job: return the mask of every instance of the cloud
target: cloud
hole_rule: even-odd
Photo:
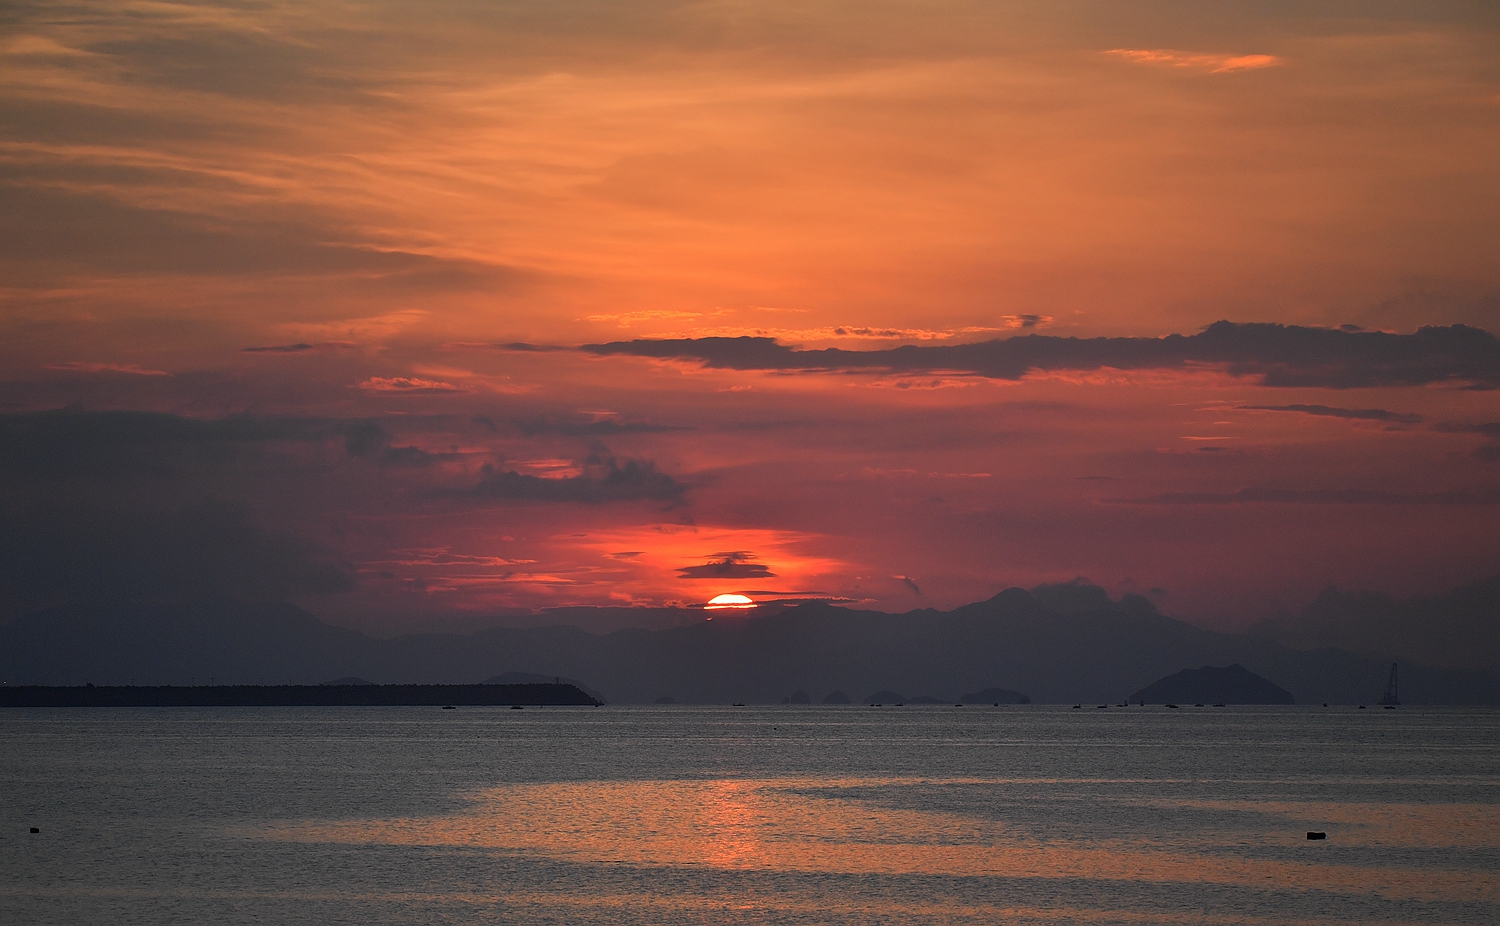
[[[1284,489],[1268,487],[1250,487],[1231,492],[1187,492],[1165,493],[1138,498],[1111,500],[1119,503],[1142,505],[1205,505],[1210,506],[1248,504],[1385,505],[1451,505],[1456,506],[1500,504],[1500,489],[1454,490],[1424,493],[1406,493],[1356,489]]]
[[[1162,49],[1113,49],[1103,52],[1136,64],[1166,66],[1206,71],[1210,73],[1223,73],[1245,70],[1253,70],[1277,66],[1283,63],[1281,59],[1273,55],[1261,54],[1235,55],[1197,53]]]
[[[1434,425],[1433,430],[1450,433],[1473,433],[1480,434],[1500,440],[1500,421],[1496,422],[1472,423],[1450,422],[1444,422]]]
[[[378,459],[393,452],[403,457],[389,462],[410,462],[412,448],[390,448],[390,434],[377,422],[366,419],[341,419],[239,415],[216,419],[198,419],[165,413],[134,411],[89,411],[70,409],[0,415],[0,470],[52,478],[73,474],[168,473],[184,462],[195,459],[219,466],[233,457],[239,445],[285,442],[310,443],[341,440],[350,456]]]
[[[241,352],[248,353],[294,353],[314,350],[313,345],[306,343],[280,345],[256,346],[241,348]]]
[[[1035,334],[961,345],[911,346],[857,352],[840,348],[801,351],[760,337],[645,340],[582,345],[581,350],[599,356],[629,355],[662,359],[696,360],[711,368],[806,372],[856,370],[882,373],[961,373],[1003,380],[1019,380],[1029,373],[1055,371],[1179,369],[1195,366],[1217,366],[1236,378],[1255,378],[1264,386],[1340,388],[1423,385],[1448,382],[1483,389],[1500,388],[1500,341],[1487,331],[1464,325],[1419,328],[1414,334],[1404,334],[1220,321],[1193,335],[1170,335],[1161,338],[1121,337],[1084,339]]]
[[[1006,323],[1002,326],[973,326],[940,329],[882,326],[832,325],[818,327],[788,328],[748,326],[695,327],[689,335],[695,339],[758,337],[792,342],[848,340],[901,341],[938,341],[1024,328],[1045,326],[1053,320],[1046,316],[1027,315],[1023,316],[1001,316]]]
[[[1500,421],[1478,423],[1444,422],[1433,425],[1433,430],[1448,433],[1468,433],[1479,434],[1492,440],[1500,441]],[[1482,444],[1472,450],[1472,456],[1479,461],[1486,463],[1500,462],[1500,444]]]
[[[1393,412],[1381,409],[1348,409],[1322,405],[1292,404],[1279,406],[1259,405],[1248,405],[1236,406],[1241,410],[1288,412],[1347,419],[1384,421],[1388,422],[1413,424],[1423,422],[1423,417],[1417,414]]]
[[[892,576],[897,579],[912,590],[914,594],[921,595],[921,591],[917,584],[910,577],[903,575]]]
[[[629,327],[632,323],[665,320],[685,319],[701,317],[702,313],[681,311],[663,310],[644,310],[612,314],[599,314],[587,316],[582,320],[597,322],[615,322],[621,327]]]
[[[488,464],[482,468],[480,482],[466,489],[446,493],[481,499],[541,502],[568,502],[590,504],[646,500],[677,501],[685,491],[686,486],[666,474],[658,472],[652,462],[633,460],[621,462],[612,457],[603,458],[595,454],[585,461],[581,475],[558,478],[541,477],[498,468]]]
[[[240,507],[220,502],[199,503],[174,510],[144,512],[80,504],[70,501],[38,503],[10,500],[0,508],[0,604],[15,613],[85,601],[154,600],[225,596],[243,600],[272,600],[345,591],[353,585],[345,568],[328,559],[318,548],[292,535],[261,530]]]
[[[678,568],[679,578],[708,580],[727,579],[773,578],[777,575],[763,564],[749,562],[755,558],[754,554],[742,551],[711,553],[712,561],[701,565]]]
[[[602,417],[592,420],[583,420],[560,417],[537,416],[512,419],[510,423],[518,432],[527,437],[546,435],[593,437],[622,434],[649,433],[664,433],[696,430],[690,426],[657,425],[640,422],[623,422],[613,417]],[[493,422],[485,419],[493,427]]]
[[[46,369],[91,373],[117,373],[130,375],[151,376],[172,376],[169,372],[160,370],[145,368],[135,364],[116,364],[73,361],[47,364]]]
[[[358,389],[373,392],[405,394],[430,394],[453,393],[467,391],[462,387],[448,382],[411,377],[372,377],[358,384]]]

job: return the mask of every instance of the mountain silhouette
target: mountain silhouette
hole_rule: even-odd
[[[9,684],[311,684],[353,676],[379,683],[457,684],[527,676],[581,680],[602,699],[614,703],[652,703],[667,691],[680,703],[779,703],[792,691],[807,691],[819,702],[830,692],[918,692],[948,701],[992,688],[1025,693],[1036,703],[1112,702],[1185,668],[1238,664],[1291,693],[1299,702],[1371,702],[1383,690],[1390,663],[1329,648],[1299,651],[1264,637],[1208,631],[1162,615],[1146,599],[1132,595],[1116,602],[1095,586],[1069,583],[1032,590],[1009,589],[988,600],[947,611],[924,609],[898,614],[842,608],[819,602],[709,620],[688,610],[654,616],[658,630],[630,629],[595,635],[574,627],[494,628],[468,634],[416,634],[384,640],[325,624],[293,605],[207,599],[163,605],[83,605],[31,614],[0,627],[0,681]],[[1462,671],[1423,667],[1397,654],[1402,663],[1402,698],[1407,703],[1500,703],[1500,673],[1494,667]]]

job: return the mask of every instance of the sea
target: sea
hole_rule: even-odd
[[[597,708],[106,708],[0,709],[0,924],[1080,924],[1500,923],[1500,710],[1484,708],[970,706],[605,706]]]

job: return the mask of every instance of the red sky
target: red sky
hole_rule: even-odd
[[[560,605],[700,603],[719,593],[848,599],[886,610],[960,605],[1012,586],[1085,577],[1115,593],[1148,593],[1165,612],[1224,627],[1304,604],[1327,584],[1417,594],[1492,575],[1500,561],[1500,363],[1491,334],[1500,325],[1500,16],[1474,3],[1246,4],[645,2],[632,4],[20,3],[0,36],[0,403],[12,449],[4,459],[6,519],[97,531],[215,510],[345,570],[353,584],[302,599],[328,620],[374,629],[463,625]],[[756,336],[804,350],[948,346],[1027,336],[1115,339],[1010,374],[935,353],[883,364],[840,353],[764,363],[718,356],[733,345],[578,350],[614,341]],[[1131,362],[1143,339],[1196,334],[1218,320],[1293,326],[1280,347],[1236,327],[1234,358],[1195,350]],[[2,597],[12,614],[63,595],[18,581]],[[80,548],[61,527],[48,561]],[[1422,326],[1444,327],[1442,344],[1418,339]]]

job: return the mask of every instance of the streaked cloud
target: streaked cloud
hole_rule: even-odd
[[[449,382],[411,377],[371,377],[358,385],[360,389],[372,392],[411,394],[451,393],[464,391],[462,387]]]
[[[1242,324],[1220,321],[1193,335],[1172,335],[1162,338],[1066,338],[1036,335],[950,346],[907,346],[888,350],[856,351],[842,349],[800,350],[784,346],[771,339],[750,337],[636,341],[583,345],[582,351],[601,356],[623,355],[700,361],[706,366],[745,370],[817,371],[852,370],[889,373],[960,372],[995,379],[1018,380],[1033,372],[1115,369],[1182,369],[1213,364],[1235,378],[1252,377],[1265,386],[1343,389],[1378,386],[1407,386],[1443,383],[1487,389],[1500,388],[1500,342],[1490,333],[1466,326],[1428,327],[1408,335],[1266,324]]]
[[[1420,414],[1394,412],[1382,409],[1352,409],[1326,406],[1322,405],[1293,404],[1280,406],[1258,405],[1247,405],[1235,406],[1241,410],[1283,412],[1299,413],[1314,416],[1339,418],[1355,420],[1369,420],[1405,424],[1421,423],[1424,419]]]
[[[117,373],[144,376],[169,376],[173,374],[162,370],[146,368],[136,364],[121,364],[75,361],[46,364],[47,369],[59,370],[88,373]]]
[[[1215,73],[1260,69],[1280,65],[1285,62],[1273,55],[1263,54],[1232,55],[1197,53],[1163,49],[1112,49],[1104,52],[1133,63],[1195,69]]]

